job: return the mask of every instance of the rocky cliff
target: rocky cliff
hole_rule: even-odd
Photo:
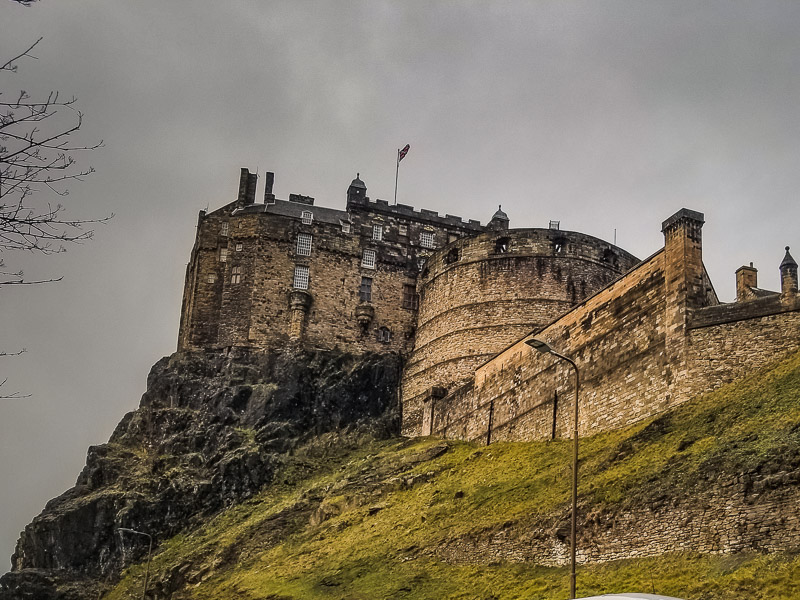
[[[141,557],[147,552],[148,539],[119,530],[123,528],[149,533],[158,543],[249,497],[273,480],[276,472],[295,448],[333,432],[332,444],[366,436],[382,438],[399,432],[398,387],[400,363],[397,354],[355,356],[332,351],[308,353],[288,351],[278,353],[238,354],[184,353],[161,359],[152,369],[139,408],[123,417],[107,444],[89,448],[86,465],[73,488],[51,501],[22,534],[12,559],[13,570],[0,580],[0,598],[96,598],[104,583],[115,580],[122,566]]]
[[[52,502],[24,532],[14,559],[16,569],[0,581],[1,600],[139,599],[146,584],[150,600],[438,599],[495,600],[564,598],[567,587],[571,441],[496,443],[488,447],[451,440],[397,438],[397,357],[286,353],[260,356],[184,355],[165,359],[154,368],[141,408],[125,418],[108,444],[92,451],[76,488]],[[578,595],[629,591],[650,592],[696,600],[798,600],[800,587],[800,353],[787,360],[646,421],[581,439],[578,536]],[[121,526],[151,533],[156,541],[151,563],[147,561],[147,539],[118,532]]]

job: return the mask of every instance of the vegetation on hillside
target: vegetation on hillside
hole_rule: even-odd
[[[161,543],[151,567],[155,589],[174,598],[318,599],[467,599],[564,598],[567,587],[567,568],[538,566],[525,561],[443,561],[438,550],[455,540],[502,530],[521,531],[545,520],[560,524],[568,514],[570,442],[502,443],[487,447],[436,439],[350,440],[346,443],[329,433],[288,457],[276,481],[255,497],[224,512],[201,527]],[[751,472],[767,478],[773,472],[800,469],[800,353],[778,365],[662,415],[623,430],[596,435],[581,441],[581,512],[618,509],[649,503],[686,501],[710,487]],[[800,597],[800,556],[771,554],[703,555],[686,553],[579,567],[579,596],[626,590],[652,592],[697,600],[748,599],[787,600]],[[110,600],[133,598],[141,593],[145,564],[136,564],[125,572],[121,583],[105,596]]]

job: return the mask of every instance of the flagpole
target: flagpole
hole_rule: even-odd
[[[400,149],[397,150],[396,174],[395,188],[394,195],[394,205],[398,204],[397,203],[397,191],[398,181],[399,169],[400,153]]]

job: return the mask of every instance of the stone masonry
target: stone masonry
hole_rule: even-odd
[[[757,288],[757,270],[751,265],[737,269],[737,303],[720,304],[702,262],[702,214],[684,208],[661,224],[666,245],[642,262],[614,245],[584,234],[558,229],[509,229],[509,217],[499,208],[488,224],[367,198],[365,183],[357,176],[348,187],[345,211],[316,206],[312,197],[294,194],[281,201],[272,192],[274,175],[265,174],[264,203],[255,203],[257,176],[243,168],[236,200],[208,214],[200,212],[195,243],[187,269],[178,350],[267,350],[287,345],[361,352],[396,352],[406,359],[402,384],[403,432],[408,435],[434,435],[480,441],[544,439],[569,435],[575,379],[563,362],[535,352],[524,342],[535,336],[575,360],[581,371],[579,431],[586,433],[621,427],[664,411],[800,348],[800,298],[797,293],[797,265],[787,249],[781,266],[782,291],[773,292]]]

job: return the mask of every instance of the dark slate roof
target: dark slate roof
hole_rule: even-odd
[[[300,219],[303,211],[312,211],[314,221],[339,225],[340,221],[349,221],[349,217],[346,211],[276,199],[274,203],[266,204],[253,204],[237,210],[234,214],[241,213],[262,213],[273,214],[286,217]]]
[[[497,210],[494,214],[492,218],[492,220],[498,219],[499,220],[509,221],[509,217],[508,216],[502,209],[501,205],[499,205]]]
[[[779,295],[779,292],[772,291],[750,286],[749,288],[755,297],[759,298],[772,296]]]
[[[798,265],[789,252],[790,248],[789,245],[785,247],[786,252],[785,256],[782,262],[781,261],[780,268],[782,269],[785,267],[790,266],[797,267]]]
[[[351,182],[350,187],[360,188],[365,190],[367,189],[365,183],[361,180],[360,179],[360,172],[355,179]]]

